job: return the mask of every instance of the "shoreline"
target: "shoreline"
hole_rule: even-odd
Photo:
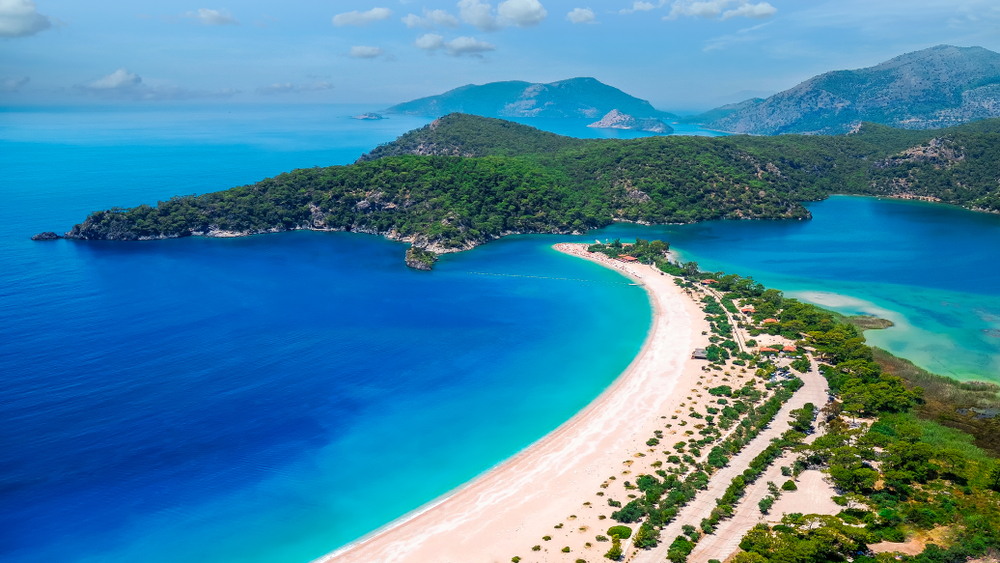
[[[692,348],[703,345],[701,311],[673,282],[672,276],[661,275],[649,266],[626,264],[589,255],[580,243],[558,243],[554,249],[616,270],[645,289],[652,309],[652,321],[642,348],[623,373],[590,404],[547,435],[465,484],[362,537],[314,561],[318,563],[343,562],[508,561],[514,554],[542,561],[575,560],[580,554],[562,553],[555,541],[544,550],[530,551],[532,544],[542,544],[541,536],[563,531],[561,523],[565,520],[599,520],[591,501],[580,507],[583,500],[602,500],[594,496],[608,476],[621,472],[623,463],[631,467],[633,456],[644,456],[645,441],[680,399],[674,391],[686,385],[694,386],[702,369],[689,356]],[[599,557],[597,550],[587,553],[591,557]]]

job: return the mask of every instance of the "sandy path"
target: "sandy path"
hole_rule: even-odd
[[[682,526],[688,524],[698,527],[702,519],[709,517],[716,504],[716,500],[722,496],[734,477],[742,473],[753,459],[758,455],[775,439],[789,429],[790,411],[799,408],[810,402],[820,409],[828,400],[827,381],[814,369],[808,373],[799,375],[804,384],[781,409],[769,426],[738,454],[730,460],[728,465],[711,476],[707,490],[702,491],[687,505],[681,510],[675,520],[661,531],[661,544],[654,549],[638,552],[633,561],[637,563],[659,563],[664,561],[670,544],[681,532]],[[756,503],[767,494],[766,482],[770,480],[780,484],[780,464],[789,462],[780,460],[775,462],[764,475],[748,488],[743,500],[735,507],[735,513],[732,518],[721,523],[715,534],[703,537],[689,557],[690,563],[704,563],[711,559],[723,560],[737,549],[742,536],[762,518]]]
[[[559,244],[557,249],[618,269],[644,285],[654,307],[653,323],[643,348],[628,369],[585,410],[524,451],[460,489],[373,534],[317,560],[324,562],[386,563],[391,562],[506,562],[518,554],[525,562],[599,560],[608,544],[585,547],[585,542],[595,542],[595,535],[614,522],[600,519],[601,513],[611,514],[603,495],[624,497],[623,476],[651,464],[653,450],[645,444],[655,430],[664,430],[664,419],[686,400],[682,395],[694,395],[705,377],[700,362],[688,359],[693,349],[709,343],[701,333],[708,328],[700,308],[673,283],[673,278],[644,265],[631,265],[587,255],[583,245]],[[613,475],[620,476],[609,488],[600,488]],[[531,551],[531,546],[545,544],[539,551]],[[552,536],[551,543],[541,540],[547,534]]]

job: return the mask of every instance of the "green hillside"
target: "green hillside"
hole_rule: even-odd
[[[343,230],[380,234],[438,252],[464,250],[511,233],[582,233],[620,220],[650,223],[686,223],[716,219],[808,219],[810,215],[801,202],[819,200],[831,194],[857,194],[928,198],[976,209],[1000,211],[1000,119],[932,132],[901,130],[865,123],[854,134],[839,136],[718,137],[652,137],[629,140],[583,140],[563,137],[501,120],[454,114],[375,149],[352,165],[294,170],[253,184],[198,196],[181,196],[157,204],[95,212],[66,235],[74,239],[139,240],[207,234],[242,235],[298,229]]]

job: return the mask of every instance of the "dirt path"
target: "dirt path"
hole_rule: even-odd
[[[698,527],[702,519],[709,517],[716,504],[716,499],[721,497],[733,479],[747,468],[750,462],[768,446],[773,438],[777,438],[789,429],[790,411],[801,408],[807,403],[812,403],[819,409],[828,401],[827,381],[814,369],[800,376],[804,384],[781,409],[771,424],[724,467],[711,477],[707,490],[699,492],[695,499],[682,509],[675,520],[661,531],[661,543],[657,548],[638,552],[632,560],[636,563],[663,563],[670,544],[681,531],[682,526],[688,524]],[[703,538],[689,560],[693,563],[716,559],[723,560],[736,549],[743,534],[759,521],[760,513],[756,503],[767,494],[766,481],[776,479],[771,475],[772,471],[780,476],[780,462],[776,462],[764,475],[748,488],[746,497],[736,508],[734,516],[722,524],[716,534]],[[703,558],[695,558],[695,554],[706,554]]]

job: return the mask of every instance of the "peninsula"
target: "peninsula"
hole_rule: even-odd
[[[435,254],[465,250],[513,233],[581,233],[619,221],[646,223],[688,223],[716,219],[810,219],[802,203],[840,194],[929,199],[983,211],[1000,212],[1000,195],[995,172],[1000,163],[1000,118],[940,130],[912,131],[865,123],[846,136],[790,135],[775,137],[651,137],[629,140],[588,140],[564,137],[500,119],[452,114],[376,148],[351,165],[296,170],[252,184],[203,195],[175,197],[157,204],[95,212],[65,234],[70,239],[138,241],[189,236],[242,236],[302,229],[371,233],[406,242]]]

